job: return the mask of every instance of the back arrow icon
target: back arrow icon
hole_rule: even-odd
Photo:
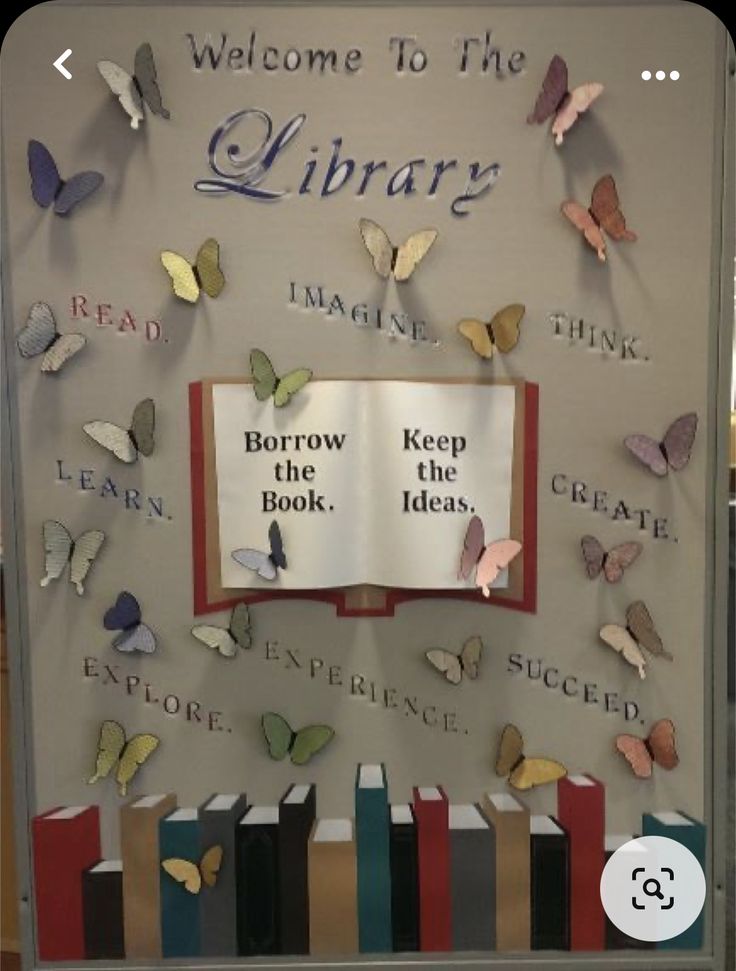
[[[62,65],[72,53],[72,49],[67,49],[53,62],[53,66],[67,79],[72,79],[72,74]]]

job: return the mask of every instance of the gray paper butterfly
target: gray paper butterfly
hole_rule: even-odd
[[[40,370],[45,373],[54,373],[59,371],[65,363],[82,350],[86,343],[86,339],[82,334],[76,333],[62,335],[58,332],[54,315],[49,305],[43,302],[35,302],[30,309],[27,321],[18,334],[16,340],[20,354],[27,359],[44,353]]]
[[[96,62],[99,72],[130,118],[132,128],[136,130],[144,118],[143,103],[147,104],[151,112],[166,119],[170,117],[169,111],[164,108],[158,83],[156,69],[151,45],[143,42],[138,48],[135,55],[134,72],[132,76],[116,63],[107,59]]]

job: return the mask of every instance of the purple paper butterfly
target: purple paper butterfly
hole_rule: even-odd
[[[66,182],[60,176],[56,164],[49,150],[40,141],[30,140],[28,144],[28,163],[31,180],[31,189],[34,200],[39,206],[46,208],[53,202],[55,212],[60,215],[67,215],[81,202],[92,194],[102,185],[104,178],[101,173],[94,171],[84,171],[74,175]]]
[[[685,467],[689,461],[697,429],[698,417],[696,413],[688,413],[677,418],[668,428],[661,442],[643,434],[628,435],[624,440],[625,446],[654,474],[661,477],[667,475],[669,468],[679,471]]]
[[[104,627],[108,630],[118,630],[122,632],[112,642],[112,646],[121,652],[130,653],[137,651],[144,653],[153,653],[156,648],[156,639],[151,629],[141,622],[141,611],[137,600],[131,593],[124,591],[118,595],[115,604],[106,611],[103,620]]]

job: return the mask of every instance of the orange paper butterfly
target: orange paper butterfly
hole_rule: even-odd
[[[636,241],[637,235],[626,227],[626,220],[620,208],[618,195],[613,177],[607,173],[596,182],[593,190],[590,209],[587,209],[574,200],[567,200],[561,204],[561,211],[584,235],[589,245],[597,251],[598,258],[602,261],[606,261],[606,245],[603,230],[614,240]]]
[[[633,773],[639,778],[650,778],[652,773],[654,763],[666,770],[672,770],[678,765],[679,761],[675,745],[675,725],[670,719],[660,719],[654,723],[646,739],[628,734],[617,735],[615,742],[616,749],[627,759]]]

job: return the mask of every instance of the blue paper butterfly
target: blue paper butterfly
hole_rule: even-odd
[[[122,652],[129,653],[137,651],[144,653],[153,653],[156,648],[156,639],[150,628],[141,622],[141,611],[137,600],[131,593],[124,591],[118,595],[116,603],[105,612],[103,622],[105,629],[122,631],[112,642],[112,646]]]
[[[72,176],[68,181],[64,181],[60,176],[55,162],[49,150],[40,141],[30,140],[28,144],[28,163],[31,180],[31,189],[34,200],[40,207],[47,208],[53,201],[55,214],[67,215],[81,202],[90,196],[102,185],[104,178],[101,173],[94,171],[83,171]]]

